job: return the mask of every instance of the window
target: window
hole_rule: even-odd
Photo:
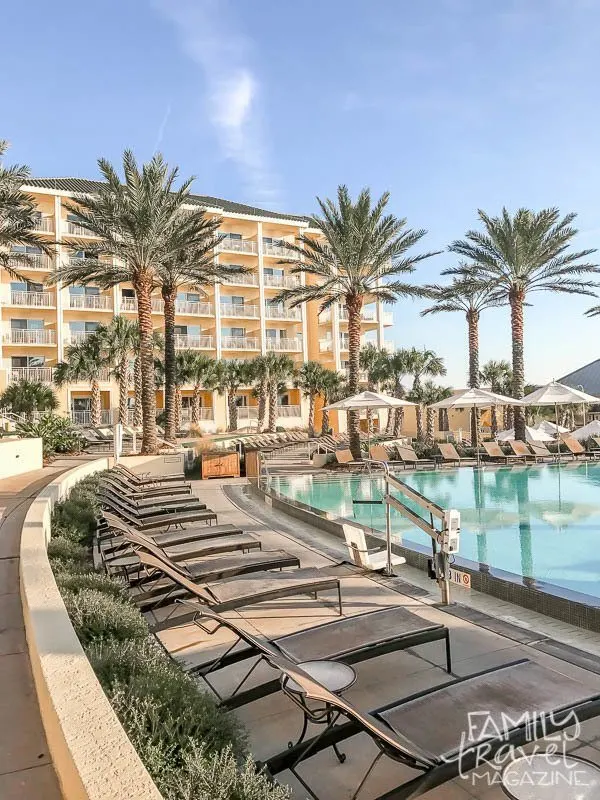
[[[223,238],[226,239],[241,240],[243,235],[239,233],[235,233],[229,232],[223,234]]]
[[[120,291],[122,292],[121,293],[122,299],[135,299],[135,290],[133,289],[125,288]]]
[[[201,300],[199,293],[179,292],[177,295],[177,301],[182,302],[199,303]]]
[[[73,321],[69,323],[69,327],[71,332],[93,332],[97,330],[99,326],[98,322]]]
[[[276,339],[283,339],[287,338],[285,329],[278,329],[280,330],[268,328],[265,331],[267,338],[278,340]]]
[[[74,252],[72,257],[76,259],[83,259],[98,260],[98,255],[92,252],[83,250],[79,250]]]
[[[235,404],[239,407],[247,407],[248,405],[248,399],[246,395],[237,395],[235,398]]]
[[[16,330],[42,330],[44,327],[44,320],[22,319],[11,319],[11,329]]]
[[[286,392],[286,394],[280,394],[278,397],[278,403],[276,403],[280,406],[286,406],[290,405],[289,400],[289,396]]]
[[[91,410],[91,398],[72,398],[71,405],[72,411],[77,412],[86,412]]]
[[[175,325],[174,327],[174,331],[176,335],[187,335],[188,331],[188,327],[185,325]]]
[[[14,281],[10,283],[11,292],[43,292],[43,284],[39,283],[35,283],[27,281]]]
[[[87,286],[82,286],[74,285],[69,287],[69,294],[79,296],[97,296],[101,293],[99,287]]]
[[[11,248],[11,252],[17,253],[36,254],[42,254],[42,251],[40,247],[35,246],[13,245]]]
[[[222,336],[229,337],[244,337],[246,333],[246,329],[239,327],[233,327],[229,328],[222,328]]]
[[[234,305],[243,306],[245,300],[243,296],[224,296],[221,301],[225,304],[229,304]]]
[[[275,238],[269,237],[265,237],[263,236],[262,240],[264,244],[268,245],[269,246],[283,246],[284,244],[284,240],[282,239]]]
[[[13,356],[11,359],[11,365],[12,369],[32,367],[35,368],[43,367],[45,364],[45,356]]]
[[[265,276],[276,277],[284,277],[284,270],[276,268],[268,267],[263,268],[263,272]]]

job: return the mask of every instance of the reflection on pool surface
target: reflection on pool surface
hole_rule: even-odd
[[[457,508],[461,513],[460,557],[489,567],[523,576],[526,583],[549,584],[600,598],[600,463],[502,468],[489,470],[458,469],[429,472],[402,472],[397,476],[443,508]],[[384,485],[383,477],[322,475],[270,476],[270,488],[288,498],[347,519],[354,518],[378,531],[385,531],[385,505],[353,505],[353,500],[381,499]],[[394,540],[406,547],[430,548],[430,539],[392,508],[392,529]]]

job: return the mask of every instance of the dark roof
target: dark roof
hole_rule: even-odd
[[[214,197],[191,194],[189,198],[190,202],[205,207],[218,208],[227,213],[235,213],[256,216],[261,216],[300,222],[311,222],[307,217],[271,211]],[[31,178],[27,180],[27,186],[37,187],[75,193],[90,194],[98,191],[103,182],[73,177],[58,177],[54,178]]]
[[[573,388],[579,388],[583,387],[583,391],[594,396],[600,396],[600,359],[597,359],[558,379],[558,382]]]

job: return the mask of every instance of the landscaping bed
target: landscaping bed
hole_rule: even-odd
[[[129,598],[125,584],[93,569],[92,548],[98,510],[98,474],[83,480],[73,488],[68,499],[55,505],[52,517],[52,538],[48,546],[48,556],[72,623],[89,660],[112,706],[144,764],[165,800],[288,800],[288,789],[274,784],[255,771],[254,763],[248,752],[246,732],[234,715],[221,709],[212,697],[168,655],[150,632],[146,620]]]

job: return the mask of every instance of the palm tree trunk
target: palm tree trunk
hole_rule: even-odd
[[[100,388],[98,380],[94,379],[91,382],[91,408],[90,419],[92,427],[98,427],[101,423],[101,397]]]
[[[267,407],[267,402],[266,387],[262,385],[258,387],[258,411],[257,428],[258,432],[262,432],[264,430]]]
[[[123,425],[127,425],[128,421],[128,397],[129,379],[128,371],[129,359],[126,357],[121,360],[119,367],[120,380],[119,381],[119,422]]]
[[[270,433],[276,432],[277,420],[277,382],[272,380],[269,384],[269,418],[268,429]]]
[[[418,403],[416,407],[416,416],[417,436],[417,440],[421,443],[424,439],[423,413],[423,407],[421,403]]]
[[[154,366],[154,350],[151,293],[151,280],[136,283],[135,288],[138,300],[138,316],[140,336],[140,354],[142,413],[142,442],[141,455],[155,454],[158,450],[158,445],[156,425],[156,404]]]
[[[469,388],[479,388],[479,377],[480,373],[479,366],[479,312],[472,309],[467,312],[466,316],[468,325],[469,376]],[[477,441],[477,431],[479,424],[479,414],[474,407],[471,414],[471,442]]]
[[[426,422],[427,440],[429,443],[433,443],[435,439],[435,409],[430,408],[428,407],[426,411]]]
[[[323,408],[322,412],[322,416],[321,435],[324,436],[328,434],[330,427],[329,412]],[[323,399],[323,404],[324,406],[328,405],[328,399],[324,394]]]
[[[314,437],[315,433],[314,427],[315,411],[315,395],[312,391],[309,395],[309,402],[308,425],[308,431],[310,437]]]
[[[513,378],[513,396],[520,400],[524,395],[524,350],[523,346],[524,324],[523,310],[524,294],[522,290],[512,290],[509,297],[511,312],[512,354]],[[513,410],[514,420],[515,439],[525,441],[525,419],[522,407],[515,406]]]
[[[191,424],[195,425],[199,424],[200,419],[201,397],[201,388],[199,384],[196,384],[194,387],[192,403],[191,420]]]
[[[134,362],[134,426],[138,427],[142,425],[142,421],[143,417],[142,412],[142,386],[141,363],[139,355],[136,355]]]
[[[165,335],[164,345],[165,349],[164,366],[165,427],[165,439],[172,442],[176,441],[176,435],[179,428],[177,417],[176,379],[175,323],[176,292],[163,288],[162,293],[164,304],[164,313]]]
[[[402,433],[403,422],[404,418],[404,410],[401,408],[397,408],[395,411],[394,427],[393,434],[394,438],[400,437]]]
[[[385,433],[386,436],[391,436],[394,428],[395,418],[395,409],[391,408],[388,411],[388,415]]]
[[[182,408],[182,397],[181,386],[175,386],[174,420],[174,431],[176,436],[177,432],[181,430]]]
[[[497,408],[493,405],[491,412],[491,427],[492,437],[495,439],[498,433],[498,419]]]
[[[234,392],[228,393],[229,426],[229,431],[232,432],[237,430],[238,424],[238,407],[236,401],[236,396]]]
[[[361,328],[361,313],[363,302],[361,295],[354,295],[346,298],[346,307],[348,314],[348,338],[349,360],[348,392],[350,396],[357,394],[359,390],[359,363]],[[359,412],[352,411],[347,413],[349,441],[349,447],[355,460],[362,460],[359,427]]]

